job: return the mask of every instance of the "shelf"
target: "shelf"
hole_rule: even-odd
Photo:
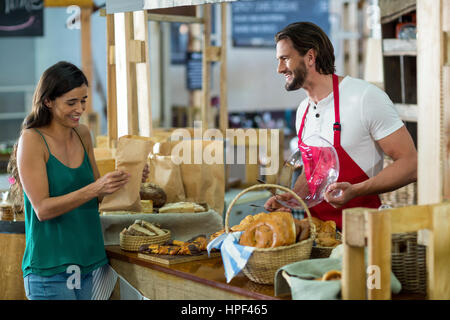
[[[417,40],[415,39],[403,40],[405,39],[383,39],[383,56],[417,56]]]
[[[25,112],[16,112],[14,113],[0,113],[0,120],[9,120],[20,119],[24,119],[27,115],[27,113]]]
[[[399,114],[401,119],[404,121],[411,122],[417,122],[418,116],[418,106],[414,104],[403,104],[396,103],[394,106]]]

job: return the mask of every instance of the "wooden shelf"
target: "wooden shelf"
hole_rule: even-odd
[[[404,121],[411,122],[417,122],[418,114],[418,106],[414,104],[405,104],[395,103],[394,106],[399,114],[401,119]]]
[[[393,39],[387,38],[389,39],[383,39],[383,56],[417,56],[417,43],[416,39],[411,39],[407,40],[403,39]]]

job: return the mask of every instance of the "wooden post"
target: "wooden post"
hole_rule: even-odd
[[[343,231],[344,237],[343,241],[344,249],[342,271],[342,298],[345,300],[366,300],[366,285],[365,262],[364,254],[365,242],[365,228],[364,209],[358,208],[354,209],[346,209],[343,213]]]
[[[444,182],[444,200],[450,200],[450,90],[447,89],[450,88],[450,0],[445,0],[443,3],[442,15],[443,13],[443,31],[446,35],[444,44],[445,48],[447,64],[443,68],[442,88],[448,88],[443,90],[443,105],[444,119],[443,123],[444,127],[443,145],[443,152],[444,172],[443,176]]]
[[[133,24],[133,12],[127,12],[125,13],[115,13],[114,16],[115,38],[115,53],[116,75],[117,97],[117,116],[120,121],[118,121],[118,137],[129,134],[134,135],[138,135],[137,106],[133,100],[133,88],[136,88],[135,72],[131,69],[130,40],[132,40]]]
[[[228,108],[227,85],[227,81],[228,77],[227,70],[227,4],[222,2],[221,7],[221,50],[220,61],[221,65],[220,74],[220,104],[219,123],[219,127],[225,137],[226,130],[228,127]]]
[[[203,19],[204,23],[203,28],[203,44],[202,67],[202,89],[203,95],[201,107],[201,113],[202,127],[204,131],[209,127],[210,97],[210,86],[211,66],[206,54],[210,45],[211,21],[211,5],[206,3],[203,7]]]
[[[442,143],[444,134],[443,125],[443,90],[449,91],[442,86],[443,67],[442,30],[443,0],[430,1],[424,0],[417,0],[417,67],[418,127],[418,204],[441,203],[443,198],[443,180],[444,174],[443,170],[444,156]]]
[[[133,12],[134,36],[134,40],[139,41],[142,56],[140,61],[136,62],[135,66],[136,78],[136,86],[137,106],[139,117],[139,135],[151,137],[152,125],[151,105],[150,96],[150,77],[149,48],[148,22],[147,11],[145,10]]]
[[[112,148],[116,147],[116,143],[118,139],[117,118],[117,105],[116,82],[115,50],[115,43],[114,20],[114,14],[107,14],[106,17],[106,25],[107,53],[107,125],[108,147]]]
[[[428,288],[428,295],[430,300],[450,300],[450,231],[450,203],[445,203],[443,204],[434,206],[432,214],[432,229],[430,241],[427,251]]]
[[[369,300],[387,300],[391,299],[391,285],[390,281],[391,273],[391,226],[390,213],[387,209],[383,211],[373,211],[369,212],[367,217],[368,225],[368,271],[371,267],[372,274],[368,274],[368,279],[367,283],[368,289],[368,296]]]

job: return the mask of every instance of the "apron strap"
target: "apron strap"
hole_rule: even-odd
[[[339,83],[338,76],[335,74],[332,75],[333,81],[333,89],[334,103],[335,119],[335,123],[333,124],[334,138],[334,145],[335,147],[339,146],[340,148],[341,144],[341,126],[340,122],[339,103]]]
[[[341,126],[340,122],[339,103],[339,83],[338,76],[335,74],[332,75],[333,81],[333,91],[334,103],[335,119],[335,123],[333,124],[334,140],[334,146],[336,147],[341,146]],[[309,109],[310,104],[309,103],[302,118],[302,121],[299,129],[298,136],[298,145],[302,144],[302,134],[304,127],[305,120]]]

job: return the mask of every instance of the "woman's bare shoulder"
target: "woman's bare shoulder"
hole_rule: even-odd
[[[36,130],[31,128],[32,129],[25,129],[23,130],[19,139],[19,146],[18,144],[19,149],[22,149],[22,151],[29,152],[32,154],[39,154],[37,153],[46,154],[47,152],[47,148],[45,145],[44,139],[43,138]]]

